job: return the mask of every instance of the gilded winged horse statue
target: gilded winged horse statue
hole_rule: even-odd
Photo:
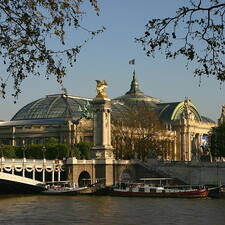
[[[101,80],[96,80],[97,84],[96,88],[97,94],[97,96],[95,97],[100,98],[108,98],[107,94],[105,90],[105,88],[109,87],[108,86],[107,82],[105,80],[99,81]]]

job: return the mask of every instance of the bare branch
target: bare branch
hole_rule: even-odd
[[[175,58],[181,55],[187,59],[187,63],[193,61],[197,62],[199,64],[194,71],[195,75],[201,76],[202,75],[213,75],[220,81],[225,81],[225,50],[224,23],[225,3],[220,3],[220,0],[208,0],[208,6],[205,0],[204,3],[200,0],[189,0],[190,7],[186,6],[179,8],[174,16],[162,19],[151,19],[146,26],[146,30],[143,36],[135,39],[137,43],[140,43],[147,56],[154,56],[156,51],[160,51],[161,53],[165,54],[166,58]]]

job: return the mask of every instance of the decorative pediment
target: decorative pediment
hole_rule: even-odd
[[[177,105],[177,106],[174,110],[172,115],[171,120],[180,120],[197,121],[202,121],[201,117],[197,109],[194,104],[191,103],[190,99],[189,99],[186,97],[184,101]]]

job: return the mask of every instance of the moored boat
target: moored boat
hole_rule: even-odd
[[[80,191],[83,191],[87,189],[89,187],[77,187],[69,185],[69,183],[67,182],[51,182],[46,185],[46,189],[45,190],[41,192],[41,194],[48,195],[75,195],[79,194]]]
[[[209,192],[207,188],[205,186],[201,185],[171,185],[167,184],[163,186],[162,181],[167,181],[172,179],[170,178],[143,178],[140,180],[145,182],[143,183],[121,183],[114,187],[109,188],[108,193],[113,196],[117,196],[138,197],[166,197],[187,198],[200,198],[207,197]],[[149,183],[151,184],[146,184],[146,181],[159,181],[159,184],[155,184]]]
[[[208,197],[215,198],[220,198],[221,196],[221,187],[219,186],[217,187],[208,187],[208,191],[209,191]]]

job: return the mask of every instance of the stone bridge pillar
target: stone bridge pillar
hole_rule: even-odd
[[[113,160],[114,162],[113,148],[111,144],[111,101],[107,96],[106,91],[105,93],[104,88],[108,86],[107,85],[106,81],[97,81],[97,86],[96,91],[97,89],[98,94],[94,99],[92,103],[93,104],[94,118],[94,145],[92,149],[92,156],[97,162],[98,160],[102,162],[104,161],[104,166],[105,184],[108,185],[112,185],[113,183]]]
[[[111,100],[107,98],[96,98],[93,100],[94,116],[94,145],[92,149],[92,153],[93,158],[98,159],[114,159],[113,150],[111,143]]]

